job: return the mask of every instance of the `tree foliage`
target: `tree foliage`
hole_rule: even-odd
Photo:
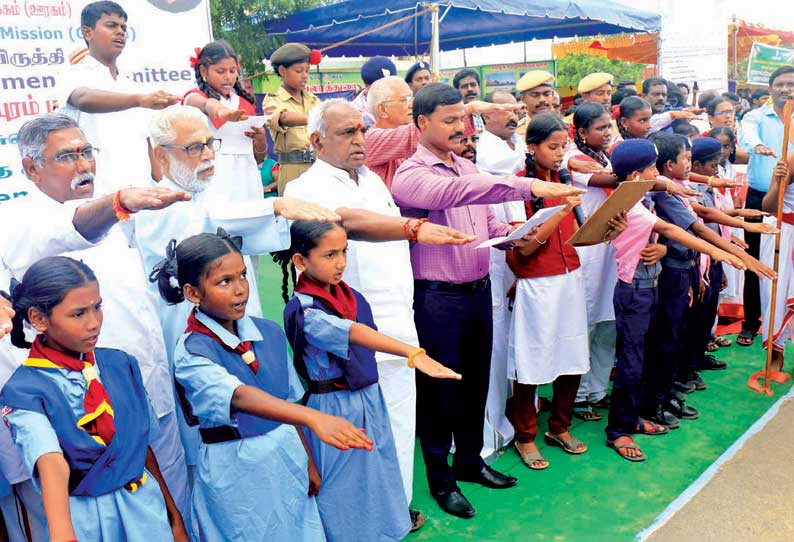
[[[240,57],[243,72],[249,76],[264,69],[261,60],[267,57],[272,51],[283,43],[280,37],[268,36],[264,28],[264,21],[283,18],[293,13],[327,4],[329,0],[210,0],[213,36],[228,41]]]
[[[591,73],[598,72],[605,72],[613,75],[615,83],[625,80],[636,81],[641,80],[645,65],[617,60],[611,60],[605,57],[586,55],[568,55],[557,61],[557,74],[558,86],[564,87],[569,86],[576,87],[581,78]]]

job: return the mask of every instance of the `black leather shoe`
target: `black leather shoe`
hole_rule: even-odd
[[[689,394],[695,392],[695,386],[687,382],[678,381],[678,380],[673,383],[673,388],[678,391],[685,394]]]
[[[693,407],[690,406],[685,403],[681,402],[674,398],[667,402],[667,403],[664,407],[667,411],[671,413],[676,417],[680,419],[691,420],[697,419],[699,416],[699,411]]]
[[[670,430],[680,428],[680,421],[676,416],[666,410],[661,406],[659,406],[654,414],[647,419],[657,424],[666,426]]]
[[[679,400],[677,401],[683,402],[687,399],[686,398],[684,394],[676,390],[672,390],[672,396],[677,399]]]
[[[476,476],[464,476],[458,475],[457,480],[462,481],[476,483],[488,488],[497,489],[504,489],[512,487],[516,485],[518,481],[516,477],[504,474],[497,471],[486,465]]]
[[[723,370],[727,368],[727,363],[723,361],[717,359],[712,355],[704,354],[704,356],[699,360],[697,364],[698,370]]]
[[[693,372],[690,376],[687,383],[693,385],[696,391],[702,391],[707,389],[707,386],[705,382],[700,376],[697,372]]]
[[[437,492],[433,494],[439,505],[445,512],[451,515],[465,519],[473,518],[476,512],[464,495],[457,489],[455,490]]]

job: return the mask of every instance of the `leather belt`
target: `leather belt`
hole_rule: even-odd
[[[314,151],[311,149],[305,149],[305,150],[277,153],[278,161],[281,164],[309,164],[314,162],[316,158]]]
[[[334,379],[319,381],[307,381],[307,388],[309,393],[314,394],[319,394],[330,393],[345,390],[349,390],[350,388],[345,378],[340,376]]]
[[[456,283],[441,281],[435,281],[418,279],[414,281],[415,288],[429,290],[456,293],[476,292],[487,288],[490,284],[490,280],[487,275],[484,278],[469,282],[460,283]]]
[[[240,440],[242,437],[238,429],[232,426],[216,426],[218,427],[206,428],[199,428],[199,432],[201,436],[202,440],[205,444],[212,444],[226,442],[234,440]]]

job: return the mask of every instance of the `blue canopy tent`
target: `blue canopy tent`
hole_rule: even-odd
[[[413,0],[374,0],[370,2],[347,0],[335,4],[296,13],[284,19],[265,22],[267,32],[271,35],[283,35],[288,42],[300,42],[319,50],[334,44],[333,56],[416,55],[437,54],[438,49],[447,50],[560,37],[584,36],[628,32],[656,32],[661,28],[661,16],[627,7],[609,0],[463,0],[439,0],[424,2]]]

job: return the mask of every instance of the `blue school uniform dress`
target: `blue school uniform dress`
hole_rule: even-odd
[[[324,528],[329,542],[387,542],[400,540],[408,533],[411,525],[387,409],[379,384],[375,356],[371,350],[350,343],[349,337],[352,320],[340,317],[339,313],[312,295],[300,292],[305,275],[301,275],[294,298],[285,307],[284,318],[287,335],[294,352],[294,361],[300,375],[307,379],[309,388],[307,406],[328,414],[344,418],[357,427],[363,428],[374,443],[373,451],[354,449],[342,451],[322,442],[312,433],[307,433],[307,440],[323,480],[317,499]],[[360,293],[341,283],[342,287],[355,297],[356,321],[377,330],[369,304]]]
[[[86,415],[84,403],[88,385],[82,372],[60,368],[45,359],[31,357],[15,371],[0,394],[4,414],[15,441],[22,453],[24,464],[38,485],[37,459],[48,453],[62,453],[70,467],[69,500],[73,527],[78,540],[117,542],[148,542],[173,539],[162,494],[156,480],[144,468],[147,448],[158,434],[158,420],[148,400],[136,360],[120,350],[99,348],[94,351],[94,369],[110,400],[115,433],[107,446],[78,425]]]
[[[316,501],[308,496],[308,457],[295,427],[234,410],[231,406],[233,392],[241,385],[254,386],[278,398],[294,402],[301,398],[303,390],[288,356],[284,331],[274,322],[247,316],[237,321],[237,335],[230,333],[214,320],[197,309],[191,315],[218,339],[202,332],[188,331],[179,339],[174,356],[176,380],[184,401],[183,409],[188,419],[195,418],[202,440],[198,452],[192,499],[192,539],[213,542],[227,541],[312,542],[325,540]],[[258,364],[255,371],[234,350],[249,340]]]

